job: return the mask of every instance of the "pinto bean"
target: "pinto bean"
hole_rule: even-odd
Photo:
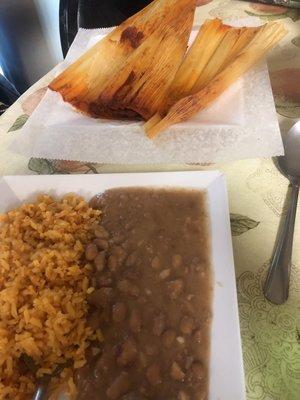
[[[91,243],[87,245],[85,251],[85,256],[88,261],[92,261],[96,258],[98,254],[98,250],[97,246],[93,243]]]
[[[119,281],[117,286],[119,290],[123,293],[129,294],[135,297],[138,297],[140,293],[140,289],[135,285],[128,280],[126,279]]]
[[[146,367],[147,365],[147,361],[148,361],[146,356],[143,352],[139,352],[138,356],[139,358],[139,360],[143,367]]]
[[[128,373],[124,372],[122,372],[113,382],[107,390],[106,393],[107,397],[112,400],[116,400],[120,398],[127,393],[130,389],[130,382]]]
[[[181,293],[182,293],[184,284],[182,279],[178,279],[170,281],[167,284],[167,288],[168,294],[171,300],[174,300],[178,298]]]
[[[159,269],[161,266],[161,262],[158,256],[156,256],[152,259],[151,263],[151,267],[154,269]]]
[[[113,298],[113,289],[109,287],[102,287],[102,288],[95,290],[88,296],[88,300],[89,304],[93,305],[98,308],[100,308],[107,305],[112,302]]]
[[[119,246],[115,246],[112,250],[112,254],[116,257],[119,263],[121,264],[125,261],[126,257],[126,252],[123,247]]]
[[[194,357],[192,356],[187,356],[185,360],[185,369],[188,370],[190,368],[194,361]]]
[[[154,386],[159,385],[157,384],[161,383],[160,369],[160,365],[156,362],[147,368],[146,375],[147,378],[150,384]]]
[[[190,400],[190,396],[183,391],[180,391],[178,394],[178,400]]]
[[[191,366],[188,372],[189,378],[190,380],[195,381],[195,382],[200,381],[204,378],[205,374],[204,368],[201,362],[195,361]]]
[[[186,316],[184,317],[183,317],[180,323],[180,331],[184,334],[190,335],[192,332],[194,328],[194,322],[193,318]]]
[[[100,329],[102,321],[101,313],[97,310],[90,314],[87,321],[89,326],[94,330]]]
[[[100,370],[108,371],[114,368],[115,366],[115,353],[111,347],[110,346],[106,346],[108,347],[105,347],[102,353],[102,354],[98,360],[96,365],[96,369],[97,371]],[[101,372],[97,372],[99,373],[97,374],[101,376]]]
[[[127,339],[123,344],[122,346],[121,353],[117,360],[119,365],[126,366],[134,362],[138,354],[137,347],[133,340],[131,339]]]
[[[94,264],[96,268],[97,271],[100,272],[104,269],[105,265],[105,252],[99,252],[94,260]]]
[[[103,239],[97,238],[98,239],[94,239],[93,244],[95,244],[98,248],[100,250],[107,250],[109,246],[108,241]]]
[[[182,381],[184,379],[185,375],[185,374],[177,362],[173,361],[175,362],[172,363],[171,370],[170,374],[173,379],[177,381]]]
[[[140,394],[136,392],[133,392],[129,393],[127,395],[123,396],[123,400],[144,400],[145,398],[140,396]]]
[[[173,330],[169,329],[164,332],[162,338],[163,344],[166,348],[170,348],[174,342],[176,337],[176,332]]]
[[[141,314],[138,310],[134,309],[131,313],[129,323],[131,331],[136,334],[140,332],[142,323],[142,319]]]
[[[124,303],[120,302],[118,303],[116,303],[113,307],[112,313],[112,317],[114,322],[123,322],[126,316],[126,307]]]
[[[165,321],[165,317],[163,313],[161,313],[154,317],[153,326],[153,334],[156,336],[160,336],[164,330],[165,328],[166,323]]]
[[[137,254],[135,253],[133,253],[129,255],[126,261],[126,265],[127,267],[131,267],[135,265],[137,261]]]
[[[146,353],[148,356],[152,356],[158,352],[158,348],[153,344],[148,343],[148,344],[145,345],[145,349]]]
[[[112,283],[112,278],[109,272],[104,272],[106,273],[98,273],[96,274],[96,278],[97,284],[99,288],[104,287],[109,287]]]
[[[116,269],[117,271],[119,265],[117,257],[113,255],[110,255],[108,259],[108,267],[112,272],[116,272]]]
[[[176,254],[172,256],[172,266],[175,268],[179,268],[182,264],[182,256],[178,254]]]
[[[171,270],[169,269],[164,269],[164,270],[160,272],[159,277],[160,280],[164,280],[170,276],[171,272]]]
[[[142,273],[134,267],[130,267],[124,271],[124,277],[129,279],[132,280],[138,281],[139,280],[142,278]]]
[[[202,339],[202,331],[199,329],[197,329],[194,333],[193,338],[194,336],[194,340],[198,343],[201,343]]]
[[[100,225],[96,225],[94,229],[94,233],[96,237],[102,239],[106,239],[106,241],[109,237],[109,234],[104,227]]]
[[[86,382],[87,378],[88,379],[91,372],[90,370],[90,366],[88,363],[79,369],[75,371],[74,376],[74,381],[76,385]]]

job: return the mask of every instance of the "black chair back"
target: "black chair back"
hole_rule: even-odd
[[[20,94],[16,89],[12,83],[2,75],[0,73],[0,115],[4,113],[5,110],[17,100],[20,95]]]
[[[60,32],[62,49],[64,57],[73,41],[79,28],[79,27],[89,29],[95,28],[110,27],[118,25],[129,17],[143,8],[151,2],[151,0],[60,0]]]

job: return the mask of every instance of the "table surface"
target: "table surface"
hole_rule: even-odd
[[[275,306],[265,300],[262,294],[262,288],[275,240],[280,217],[284,214],[284,201],[288,184],[275,168],[271,160],[265,159],[244,160],[220,165],[209,166],[193,165],[173,165],[143,166],[105,165],[37,159],[26,159],[7,150],[11,140],[21,133],[17,132],[32,112],[45,92],[45,87],[54,75],[50,72],[25,93],[0,119],[0,175],[21,174],[95,173],[141,171],[218,169],[225,173],[228,183],[238,292],[238,296],[248,400],[298,400],[300,396],[300,224],[296,222],[290,293],[288,302],[281,306]],[[268,58],[269,71],[280,125],[283,131],[287,130],[300,115],[300,10],[231,0],[198,0],[199,7],[197,11],[196,23],[208,18],[218,17],[223,19],[256,17],[264,21],[277,20],[283,22],[288,32],[287,36],[271,53]]]

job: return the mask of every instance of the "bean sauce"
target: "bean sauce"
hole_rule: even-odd
[[[198,191],[129,188],[121,188],[108,191],[91,199],[91,206],[102,210],[101,222],[94,227],[94,239],[86,248],[86,258],[92,267],[91,284],[94,289],[89,295],[89,323],[93,330],[101,330],[103,341],[93,343],[87,354],[87,364],[75,374],[79,400],[208,400],[210,331],[212,308],[212,282],[210,262],[210,238],[205,193]]]

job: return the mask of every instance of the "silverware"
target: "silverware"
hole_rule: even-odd
[[[257,2],[270,5],[275,5],[293,8],[300,8],[300,0],[250,0],[250,2]]]
[[[32,400],[41,400],[45,399],[45,396],[47,392],[48,386],[51,380],[52,376],[56,376],[54,374],[52,375],[47,375],[44,377],[38,380],[38,386],[32,398]]]
[[[46,398],[45,396],[47,392],[48,386],[52,378],[59,375],[63,370],[63,369],[72,365],[72,361],[68,361],[63,364],[58,365],[55,369],[52,374],[47,374],[42,377],[43,378],[38,379],[37,384],[38,385],[34,394],[32,398],[32,400],[42,400]],[[38,369],[38,368],[33,359],[25,354],[22,354],[20,359],[23,365],[35,376]]]
[[[52,378],[60,375],[62,371],[66,368],[71,366],[73,361],[69,360],[63,364],[58,365],[54,370],[52,374],[48,374],[43,376],[43,377],[38,380],[38,386],[35,393],[34,394],[32,400],[42,400],[46,399],[46,396],[49,384]]]
[[[275,247],[264,288],[264,295],[270,301],[276,304],[282,304],[287,300],[289,292],[289,286],[294,230],[296,215],[300,181],[300,121],[297,121],[287,133],[282,135],[285,153],[284,156],[275,158],[275,162],[279,170],[290,182],[290,186],[288,191],[286,200],[287,212],[284,216]]]

